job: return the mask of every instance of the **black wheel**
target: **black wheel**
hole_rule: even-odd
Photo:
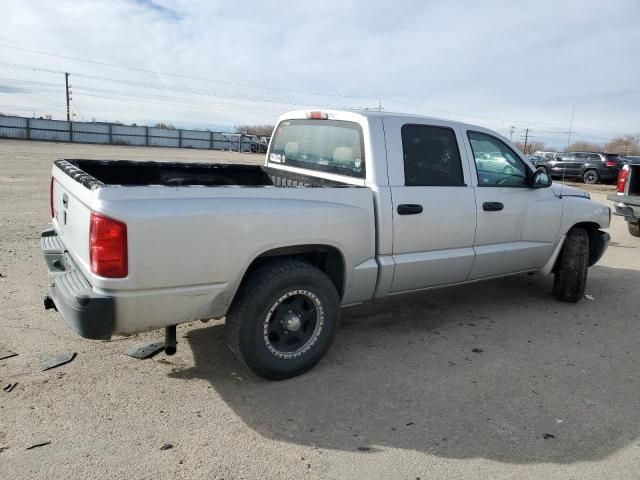
[[[568,233],[566,237],[559,257],[556,263],[553,290],[553,294],[557,299],[567,302],[578,302],[584,295],[587,279],[589,255],[589,236],[586,230],[582,228],[573,228]]]
[[[239,360],[257,375],[270,380],[280,380],[300,375],[315,366],[324,356],[334,340],[339,321],[340,300],[335,286],[327,275],[312,265],[296,260],[281,260],[267,263],[255,269],[243,283],[226,317],[227,343]]]
[[[630,234],[636,237],[640,237],[640,221],[635,221],[637,222],[628,222],[628,229]]]
[[[584,172],[582,176],[582,179],[585,184],[595,184],[599,182],[599,175],[597,171],[598,170],[589,169]]]
[[[547,168],[543,166],[540,166],[536,167],[536,170],[541,172],[549,174],[548,173]]]

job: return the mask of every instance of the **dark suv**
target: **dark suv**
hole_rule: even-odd
[[[538,157],[530,159],[537,169],[548,173],[553,177],[578,178],[587,184],[594,184],[600,182],[606,183],[616,181],[618,173],[624,164],[624,161],[619,154],[586,152],[566,152],[558,154],[554,160]]]

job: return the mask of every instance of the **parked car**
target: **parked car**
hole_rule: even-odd
[[[164,327],[167,354],[176,351],[175,325],[190,320],[226,317],[227,342],[239,360],[257,374],[270,379],[288,378],[309,370],[326,354],[337,332],[341,307],[404,293],[527,272],[555,273],[553,293],[558,300],[577,303],[584,295],[588,268],[599,260],[607,246],[610,209],[590,200],[587,192],[552,184],[548,174],[536,171],[507,139],[488,129],[450,121],[381,112],[297,111],[280,117],[263,166],[68,159],[53,162],[50,199],[53,228],[43,233],[41,245],[48,268],[50,296],[44,306],[55,307],[78,333],[87,338],[108,339],[117,334],[127,335]],[[512,166],[510,172],[482,168],[487,154]]]
[[[630,234],[640,238],[640,157],[636,160],[632,160],[623,167],[619,174],[616,187],[616,194],[608,195],[608,199],[614,201],[615,214],[623,216],[627,223]]]
[[[252,139],[251,146],[251,152],[256,153],[266,153],[270,141],[270,137],[266,136],[256,136]]]
[[[536,151],[531,155],[544,158],[548,160],[553,160],[557,157],[558,153],[559,152],[547,151]]]
[[[537,159],[534,163],[537,170],[548,173],[555,178],[564,177],[570,179],[580,179],[587,184],[614,182],[617,178],[618,173],[624,164],[624,162],[618,154],[606,153],[584,152],[565,152],[557,155],[555,159]]]

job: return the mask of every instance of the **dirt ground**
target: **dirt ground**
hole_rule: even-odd
[[[640,295],[640,239],[630,236],[622,219],[613,217],[611,246],[600,264],[591,269],[587,292],[594,297],[574,305],[556,302],[550,294],[552,279],[528,275],[448,289],[435,290],[344,310],[341,332],[329,354],[311,373],[284,382],[265,382],[242,369],[225,346],[221,322],[187,324],[178,327],[178,354],[137,361],[123,352],[139,341],[163,337],[161,331],[105,342],[85,340],[72,333],[58,313],[43,310],[42,299],[46,292],[46,271],[39,247],[39,233],[49,222],[48,189],[51,161],[56,157],[173,159],[260,162],[261,156],[223,152],[92,146],[0,140],[0,348],[15,351],[19,355],[0,361],[0,384],[18,383],[10,393],[0,391],[0,473],[4,479],[202,478],[215,479],[389,478],[394,479],[518,478],[637,479],[640,474],[640,333],[638,306]],[[42,372],[40,362],[62,352],[77,352],[74,362]],[[593,198],[605,204],[610,187],[591,188]],[[27,447],[44,442],[51,443],[31,449]],[[174,446],[162,451],[164,442]]]

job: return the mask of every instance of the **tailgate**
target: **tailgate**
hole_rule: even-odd
[[[89,224],[91,211],[89,207],[94,192],[68,175],[55,164],[52,172],[52,186],[53,226],[66,249],[86,277],[90,279],[89,258]]]

